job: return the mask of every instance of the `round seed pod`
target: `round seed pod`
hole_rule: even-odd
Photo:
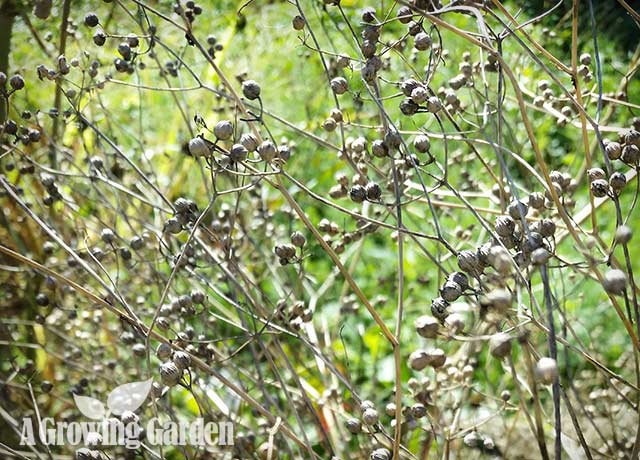
[[[360,421],[356,418],[350,418],[345,422],[345,426],[350,433],[353,434],[359,434],[362,430],[362,425]]]
[[[404,95],[408,97],[410,97],[414,89],[415,89],[422,86],[421,83],[414,79],[409,78],[405,80],[400,84],[400,88]]]
[[[548,238],[553,236],[556,231],[556,225],[553,220],[549,219],[542,219],[539,223],[539,228],[538,232],[544,237]]]
[[[372,426],[379,422],[379,415],[377,410],[373,408],[367,408],[363,413],[362,418],[365,424],[369,426]]]
[[[365,410],[375,408],[375,406],[373,402],[369,400],[363,400],[360,404],[360,411],[363,413]]]
[[[581,64],[583,65],[587,65],[587,66],[591,64],[591,58],[590,54],[586,53],[582,53],[579,59]]]
[[[448,309],[449,304],[441,297],[436,297],[432,302],[430,309],[433,316],[435,318],[442,323],[443,323],[449,314]]]
[[[44,293],[38,293],[35,298],[35,301],[38,306],[48,306],[50,301],[49,302],[49,297]]]
[[[25,82],[22,76],[18,74],[14,74],[9,80],[9,84],[12,89],[16,91],[23,89],[25,85]]]
[[[256,81],[252,80],[245,80],[242,84],[242,90],[243,94],[247,99],[252,100],[259,98],[261,91],[261,87]]]
[[[514,219],[510,216],[506,215],[502,215],[497,217],[495,221],[495,227],[496,233],[500,236],[506,237],[512,235],[515,229],[516,223]]]
[[[277,256],[282,259],[290,259],[295,257],[296,251],[296,247],[291,244],[284,244],[280,245],[276,245],[274,251]]]
[[[179,220],[175,217],[171,217],[165,222],[163,230],[168,233],[175,234],[179,234],[182,230],[182,226]]]
[[[512,218],[516,220],[520,220],[526,216],[528,211],[528,205],[521,201],[514,201],[508,206],[507,211]]]
[[[538,266],[543,265],[551,258],[551,254],[546,248],[542,247],[534,250],[531,255],[531,261],[534,265]]]
[[[619,132],[619,141],[628,145],[634,145],[638,146],[640,143],[640,132],[632,128],[625,129]]]
[[[419,419],[424,417],[427,413],[427,410],[425,405],[421,403],[417,403],[411,406],[411,414],[415,419]]]
[[[628,144],[623,147],[620,159],[625,163],[629,165],[636,166],[640,158],[640,150],[638,146],[632,144]]]
[[[130,247],[134,250],[139,250],[143,248],[144,244],[144,239],[138,236],[134,236],[130,241]]]
[[[226,140],[230,138],[233,134],[233,125],[230,121],[226,120],[222,120],[217,123],[214,127],[214,134],[218,140]]]
[[[604,171],[600,168],[592,168],[588,170],[587,171],[587,175],[590,182],[595,181],[593,180],[605,179],[606,175]]]
[[[348,191],[343,185],[339,184],[336,185],[331,187],[329,191],[329,196],[333,199],[337,199],[345,197],[347,195]]]
[[[277,148],[276,147],[271,140],[264,140],[260,145],[257,150],[262,160],[269,162],[274,159],[277,152]]]
[[[99,19],[98,17],[95,13],[91,12],[85,15],[84,20],[84,24],[88,27],[92,28],[98,25],[99,23]]]
[[[396,404],[392,402],[390,403],[388,403],[385,407],[385,414],[390,417],[395,417],[396,411]]]
[[[419,105],[427,101],[428,97],[429,97],[427,89],[422,86],[418,86],[411,92],[410,97],[411,99],[414,103]]]
[[[399,105],[401,111],[404,115],[411,116],[417,113],[419,109],[419,106],[410,98],[405,98],[402,102],[401,100],[400,107]]]
[[[182,378],[183,370],[178,367],[173,361],[169,361],[164,363],[160,367],[160,374],[161,380],[163,384],[170,387],[178,384]]]
[[[75,459],[78,460],[95,460],[95,458],[93,454],[93,452],[97,452],[99,455],[99,451],[92,451],[91,449],[84,447],[80,448],[75,451]]]
[[[115,239],[115,235],[113,231],[108,228],[106,228],[101,231],[101,238],[104,243],[109,244],[113,243]]]
[[[607,156],[610,160],[616,160],[620,158],[622,150],[622,146],[618,142],[610,141],[612,142],[608,142],[605,146],[605,152]]]
[[[169,359],[172,353],[172,349],[171,346],[165,343],[160,343],[156,349],[156,356],[163,361]]]
[[[306,244],[306,239],[304,235],[300,232],[296,231],[291,234],[291,241],[294,246],[301,248]]]
[[[343,114],[341,110],[336,108],[333,108],[330,112],[330,118],[332,118],[337,122],[335,123],[339,123],[343,122],[344,118]]]
[[[410,354],[408,361],[409,367],[414,370],[420,371],[427,367],[431,362],[431,360],[428,354],[425,350],[416,350]]]
[[[371,454],[370,455],[370,460],[391,460],[391,453],[388,449],[384,448],[379,448],[374,450],[373,450]]]
[[[298,15],[296,15],[292,20],[292,26],[295,30],[299,31],[304,29],[306,22],[302,16]]]
[[[191,362],[191,358],[189,354],[183,351],[177,351],[173,353],[172,360],[179,369],[184,370],[190,366]]]
[[[118,46],[118,52],[122,57],[125,61],[129,61],[131,58],[131,50],[129,44],[126,42],[121,42]]]
[[[369,201],[375,201],[373,202],[380,200],[382,192],[381,188],[380,187],[377,183],[373,182],[370,182],[365,186],[366,196]]]
[[[448,302],[453,302],[457,300],[462,294],[462,290],[459,284],[453,281],[449,280],[445,282],[440,291],[440,294],[443,299]]]
[[[480,262],[475,252],[468,250],[463,250],[458,253],[457,259],[459,268],[464,272],[468,273],[472,275],[476,275],[481,272],[480,267]]]
[[[538,382],[548,385],[548,384],[552,384],[554,380],[558,377],[558,373],[557,364],[555,360],[551,358],[547,357],[543,357],[535,364],[534,374]]]
[[[447,278],[450,281],[452,281],[456,283],[460,286],[461,290],[464,291],[469,288],[469,281],[467,275],[461,272],[451,272]]]
[[[376,53],[377,49],[376,42],[371,40],[363,40],[363,42],[361,46],[361,50],[364,57],[368,59],[374,57]]]
[[[592,193],[595,197],[599,197],[599,198],[607,196],[609,192],[609,185],[607,181],[603,179],[597,179],[592,181],[590,185],[590,189]]]
[[[611,188],[616,195],[619,195],[625,186],[626,184],[626,176],[619,172],[613,172],[609,179],[609,184]]]
[[[244,133],[241,137],[239,143],[243,145],[248,152],[252,152],[256,151],[259,145],[259,142],[256,136],[252,133]]]
[[[632,236],[632,231],[630,227],[626,225],[621,225],[617,227],[615,234],[615,239],[616,243],[621,244],[627,244],[631,240]]]
[[[365,188],[365,187],[355,184],[351,189],[349,193],[350,199],[356,203],[362,203],[367,197],[367,192]]]
[[[371,150],[372,154],[376,157],[380,158],[385,157],[388,155],[388,149],[385,143],[381,140],[374,140],[372,143]]]
[[[229,151],[229,158],[234,162],[241,162],[246,160],[248,155],[247,149],[241,144],[234,144]]]
[[[275,445],[268,442],[264,442],[258,447],[257,452],[258,456],[260,460],[270,460],[268,459],[275,460],[278,456],[278,450]]]
[[[436,348],[427,351],[428,361],[429,359],[429,365],[434,368],[438,368],[443,366],[446,361],[446,354],[442,349]]]
[[[338,95],[342,95],[348,91],[348,84],[347,80],[343,77],[336,77],[331,80],[330,85],[333,92]]]
[[[323,129],[328,132],[334,132],[337,127],[337,123],[334,118],[329,117],[323,121],[322,126]]]
[[[499,288],[493,290],[487,294],[487,300],[490,307],[499,312],[504,312],[511,308],[512,301],[512,297],[510,292],[504,289]]]
[[[211,152],[205,140],[199,136],[190,140],[188,144],[188,149],[192,156],[197,157],[205,156],[209,156]]]
[[[435,338],[439,329],[439,322],[433,316],[423,315],[416,319],[414,324],[417,332],[421,337],[428,338]]]
[[[489,341],[489,348],[491,355],[495,357],[500,359],[505,357],[509,355],[511,351],[511,338],[508,334],[500,332],[492,335]]]
[[[128,425],[128,424],[138,422],[139,418],[134,412],[130,411],[127,410],[122,413],[120,417],[123,424]]]
[[[98,46],[103,46],[106,42],[106,38],[107,38],[104,32],[100,31],[96,31],[94,35],[93,36],[93,42]]]
[[[509,401],[511,398],[511,393],[507,390],[503,390],[500,395],[500,398],[505,402]]]
[[[464,317],[462,314],[455,312],[446,317],[445,324],[453,333],[459,333],[463,331],[466,325]]]
[[[430,48],[432,44],[432,39],[428,34],[424,32],[419,32],[421,33],[416,34],[414,38],[414,48],[420,51],[426,50]]]
[[[406,6],[403,6],[398,9],[397,14],[398,21],[403,24],[408,24],[412,19],[412,9]]]
[[[627,278],[625,272],[621,270],[617,269],[613,269],[604,274],[603,286],[606,292],[613,295],[622,295],[625,291],[627,282]]]
[[[429,137],[425,134],[421,134],[417,136],[416,137],[413,142],[413,145],[416,151],[420,153],[425,153],[429,151],[430,147],[430,141]]]
[[[440,100],[437,96],[431,96],[427,101],[427,110],[431,113],[438,113],[442,108],[442,104]]]

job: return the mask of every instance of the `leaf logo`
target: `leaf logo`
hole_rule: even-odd
[[[147,397],[151,389],[153,378],[148,380],[129,383],[121,385],[113,389],[110,393],[107,400],[107,407],[99,400],[94,398],[74,394],[74,398],[76,405],[81,413],[86,417],[95,420],[104,419],[107,415],[107,408],[109,413],[118,416],[122,415],[126,411],[134,411],[141,406]]]

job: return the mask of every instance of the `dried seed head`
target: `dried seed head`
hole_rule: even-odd
[[[294,29],[299,31],[304,29],[306,22],[302,16],[298,15],[296,15],[292,20],[292,25]]]
[[[449,304],[441,297],[436,297],[432,302],[430,309],[433,316],[435,318],[442,323],[443,323],[449,314],[448,309]]]
[[[615,234],[615,239],[616,243],[621,244],[627,244],[631,240],[632,236],[632,231],[630,227],[626,225],[621,225],[617,227]]]
[[[496,233],[500,236],[506,237],[512,235],[515,229],[516,223],[514,219],[510,216],[506,215],[502,215],[497,217],[495,221],[495,227]]]
[[[490,306],[494,309],[499,312],[504,312],[510,308],[511,308],[512,298],[510,292],[504,289],[499,288],[493,290],[487,294],[487,300]]]
[[[620,159],[625,163],[629,165],[636,166],[640,158],[640,148],[636,145],[628,144],[623,147]]]
[[[457,259],[459,268],[464,272],[472,275],[476,275],[481,272],[480,263],[477,256],[475,252],[468,250],[463,250],[458,253]]]
[[[276,245],[274,251],[277,256],[282,259],[291,259],[295,257],[296,253],[296,247],[291,244],[284,244],[280,245]]]
[[[198,136],[190,140],[188,144],[188,148],[191,155],[195,157],[209,156],[211,152],[206,141],[202,137]]]
[[[619,195],[625,186],[626,184],[626,177],[623,173],[615,172],[611,174],[609,180],[609,184],[611,188],[616,195]]]
[[[372,143],[371,150],[372,154],[376,157],[381,158],[387,156],[388,152],[388,149],[385,143],[381,140],[374,140]]]
[[[428,338],[436,338],[439,327],[439,322],[433,316],[423,315],[416,319],[415,323],[415,328],[417,332],[421,337]]]
[[[343,113],[340,109],[334,108],[330,111],[330,117],[334,119],[337,123],[339,123],[343,122],[344,118]]]
[[[160,375],[162,383],[167,386],[174,386],[178,384],[182,378],[183,370],[178,367],[173,361],[169,361],[164,363],[160,367]]]
[[[233,125],[230,121],[226,120],[220,120],[214,127],[214,134],[218,140],[226,140],[230,138],[233,134]]]
[[[496,334],[492,335],[489,341],[489,348],[491,355],[497,358],[503,358],[509,355],[511,351],[511,338],[508,334],[500,332]]]
[[[367,192],[365,188],[365,187],[355,184],[351,189],[349,193],[350,199],[356,203],[362,203],[367,197]]]
[[[242,90],[243,94],[247,99],[252,100],[259,98],[261,91],[261,87],[256,81],[252,80],[245,80],[242,84]]]
[[[427,110],[431,113],[438,113],[442,108],[442,104],[440,100],[437,96],[431,96],[427,101]]]
[[[414,103],[419,105],[423,103],[428,99],[429,95],[427,89],[422,86],[418,86],[411,92],[410,97],[411,99]]]
[[[234,162],[241,162],[246,160],[248,155],[247,149],[241,144],[234,144],[229,151],[229,158]]]
[[[262,160],[269,162],[274,159],[277,152],[277,148],[271,140],[264,140],[258,148],[258,153]]]
[[[404,95],[408,97],[410,97],[414,89],[415,89],[422,86],[421,83],[414,79],[405,79],[400,85],[400,88]]]
[[[243,133],[240,139],[240,144],[242,144],[248,152],[252,152],[256,151],[259,145],[258,138],[252,133]]]
[[[410,98],[405,98],[405,99],[401,101],[400,106],[399,106],[401,111],[404,115],[411,116],[417,113],[419,109],[419,106]]]
[[[362,429],[362,425],[359,419],[355,418],[349,418],[345,423],[345,425],[348,431],[352,434],[358,434],[360,433]]]
[[[425,32],[421,32],[416,34],[414,38],[414,46],[417,50],[422,51],[429,49],[431,47],[432,41],[431,37]]]
[[[381,197],[382,191],[380,187],[377,183],[373,182],[370,182],[365,186],[366,196],[369,201],[377,202]]]
[[[189,354],[183,351],[176,351],[173,355],[172,360],[179,369],[184,370],[190,366],[191,362],[191,358]]]
[[[463,441],[464,445],[470,448],[476,448],[481,447],[483,440],[483,438],[475,431],[471,431],[471,432],[464,436]]]
[[[609,192],[609,185],[607,181],[603,179],[597,179],[592,181],[590,185],[590,189],[592,193],[595,197],[599,197],[599,198],[607,196]]]
[[[462,292],[461,286],[457,283],[453,281],[447,280],[443,285],[440,291],[440,294],[443,299],[448,302],[453,302],[457,300],[461,296]]]
[[[334,118],[329,117],[323,121],[322,126],[323,129],[328,132],[333,132],[337,127],[337,123]]]
[[[416,151],[422,153],[426,153],[430,148],[430,141],[429,137],[425,134],[417,135],[413,142],[413,145]]]
[[[600,168],[592,168],[587,171],[587,175],[590,182],[595,181],[593,180],[605,179],[606,175],[604,171]]]
[[[330,85],[333,92],[338,95],[342,95],[348,91],[348,83],[346,79],[342,77],[336,77],[331,80]]]
[[[377,410],[373,408],[367,408],[363,413],[362,418],[365,424],[369,426],[372,426],[379,422],[379,414]]]
[[[430,358],[428,354],[425,350],[416,350],[410,354],[408,361],[409,366],[414,370],[420,371],[427,367],[431,362]]]
[[[25,85],[25,82],[22,76],[18,74],[14,74],[9,80],[9,83],[12,89],[16,91],[23,89]]]
[[[384,448],[379,448],[374,450],[373,450],[371,454],[370,455],[370,460],[391,460],[391,453],[388,449]]]
[[[441,348],[435,348],[427,351],[427,356],[429,361],[429,365],[434,368],[438,368],[443,366],[446,361],[446,354]]]
[[[617,269],[610,270],[604,275],[603,286],[606,292],[613,295],[621,295],[625,292],[627,281],[626,273],[621,270]]]
[[[620,158],[622,150],[622,146],[618,142],[610,141],[605,146],[605,152],[609,159],[612,160],[616,160]]]
[[[115,234],[114,233],[111,229],[107,228],[104,228],[101,233],[101,240],[107,244],[110,244],[114,242],[115,238]]]
[[[508,206],[507,211],[512,218],[516,220],[520,220],[526,216],[528,211],[528,205],[521,201],[514,201]]]
[[[543,265],[550,259],[551,253],[545,248],[541,247],[534,250],[531,255],[531,261],[533,264],[538,266]]]
[[[583,65],[587,65],[587,66],[591,64],[591,57],[589,53],[584,53],[580,55],[580,63]]]
[[[551,384],[557,378],[558,374],[557,364],[555,360],[551,358],[547,357],[542,357],[536,364],[534,372],[537,381],[544,384]]]
[[[460,286],[461,290],[464,291],[469,288],[469,281],[467,275],[461,272],[451,272],[447,278],[450,281],[452,281],[456,283]]]
[[[85,15],[84,19],[84,23],[87,27],[91,27],[92,28],[98,25],[99,23],[99,19],[98,17],[95,13],[91,12]]]
[[[172,353],[172,349],[171,346],[166,343],[160,343],[156,349],[156,356],[163,361],[168,360]]]

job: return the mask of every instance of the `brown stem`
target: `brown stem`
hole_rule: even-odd
[[[15,6],[11,0],[5,0],[0,5],[0,71],[8,75],[9,69],[9,59],[12,29],[15,17],[17,13]],[[4,97],[0,97],[0,123],[4,123],[8,115],[8,108],[7,101]]]
[[[49,148],[49,160],[52,168],[56,168],[57,164],[55,144],[59,137],[60,123],[60,111],[62,100],[62,87],[59,82],[56,86],[54,105],[57,115],[53,120],[53,124],[51,142]],[[70,12],[71,0],[64,0],[60,30],[59,55],[63,55],[65,52],[68,33],[68,20]]]

